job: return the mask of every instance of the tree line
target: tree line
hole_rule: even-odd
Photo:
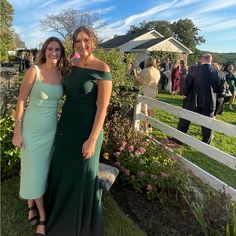
[[[107,23],[99,17],[99,15],[88,11],[82,12],[76,9],[66,9],[59,13],[47,15],[40,23],[42,30],[49,31],[56,33],[64,42],[67,53],[67,55],[71,55],[73,51],[71,44],[71,39],[73,31],[79,26],[87,26],[92,28],[95,30],[101,28]],[[196,46],[206,42],[205,41],[204,37],[199,35],[200,29],[198,29],[191,19],[180,19],[172,23],[168,21],[164,20],[149,21],[149,22],[144,21],[136,25],[131,25],[126,34],[130,34],[145,30],[149,30],[154,29],[165,37],[169,37],[172,36],[195,53],[189,57],[193,60],[197,59],[200,53]],[[21,40],[20,35],[16,33],[12,25],[14,10],[11,4],[6,0],[1,0],[1,15],[0,22],[1,20],[0,37],[1,42],[0,55],[0,61],[6,61],[8,57],[8,51],[17,48],[25,47],[25,43]],[[236,64],[236,60],[235,53],[213,53],[216,62],[223,64],[228,62]],[[98,39],[98,42],[102,42],[102,39]]]

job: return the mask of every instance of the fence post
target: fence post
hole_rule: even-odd
[[[136,102],[134,112],[134,126],[137,131],[140,130],[140,126],[141,114],[141,104],[138,100],[138,99],[140,95],[137,95],[136,98]]]

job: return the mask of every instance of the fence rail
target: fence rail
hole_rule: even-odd
[[[233,156],[220,150],[194,138],[189,135],[182,132],[151,117],[141,113],[141,103],[144,103],[150,105],[155,108],[158,108],[165,111],[177,116],[191,121],[200,125],[205,126],[212,129],[230,136],[236,137],[236,126],[201,115],[194,112],[190,111],[150,98],[144,96],[138,95],[137,99],[135,112],[134,116],[135,124],[136,129],[139,130],[140,126],[140,121],[142,120],[149,123],[155,128],[156,128],[190,146],[205,154],[211,158],[223,164],[236,171],[236,157]],[[233,188],[194,164],[183,157],[181,157],[182,162],[184,166],[192,171],[192,173],[202,179],[202,181],[209,184],[214,188],[218,190],[224,191],[232,196],[232,200],[236,201],[236,189]]]

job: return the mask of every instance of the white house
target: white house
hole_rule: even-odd
[[[133,52],[137,54],[137,59],[139,63],[146,59],[149,55],[150,52],[154,51],[158,51],[175,52],[179,53],[181,59],[187,60],[187,55],[193,52],[182,44],[179,41],[172,37],[165,37],[159,33],[155,30],[145,30],[147,31],[142,31],[130,34],[123,35],[115,37],[99,45],[101,48],[110,49],[115,48],[124,53]]]

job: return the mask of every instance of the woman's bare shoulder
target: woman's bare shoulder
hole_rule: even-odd
[[[95,61],[94,65],[95,69],[105,72],[110,72],[110,69],[108,65],[104,62],[96,58]]]

